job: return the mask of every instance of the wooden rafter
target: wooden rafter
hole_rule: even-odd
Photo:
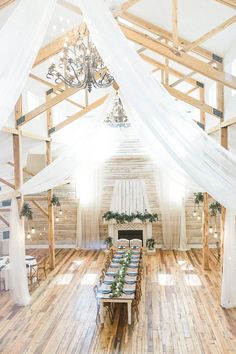
[[[177,49],[178,49],[178,15],[178,0],[172,0],[172,24],[173,42],[173,47]]]
[[[14,2],[16,0],[0,0],[0,10]]]
[[[62,122],[51,128],[49,132],[51,134],[61,129],[71,123],[75,121],[79,118],[83,116],[89,112],[95,109],[104,103],[107,98],[110,95],[106,95],[99,99],[87,106],[82,110],[69,117]]]
[[[29,138],[41,141],[46,141],[51,138],[36,135],[38,134],[33,134],[33,133],[21,130],[18,130],[14,128],[8,127],[2,127],[1,131],[2,131],[6,133],[20,135]]]
[[[37,81],[42,83],[43,84],[48,86],[49,87],[53,88],[53,92],[57,94],[62,92],[66,90],[64,89],[63,89],[58,85],[53,84],[48,81],[41,78],[33,74],[30,74],[29,77]],[[84,108],[84,106],[70,99],[67,99],[65,100],[72,104],[80,108]]]
[[[33,177],[35,174],[30,171],[26,168],[23,168],[23,172],[24,172],[30,176]],[[13,167],[14,167],[14,163],[10,162],[7,163],[7,164]]]
[[[1,215],[0,214],[0,219],[8,228],[10,226],[9,222]]]
[[[0,182],[4,184],[13,189],[15,189],[15,185],[2,178],[0,178]]]
[[[47,217],[48,217],[48,213],[37,201],[33,200],[32,203]]]
[[[171,47],[168,46],[155,40],[151,37],[137,31],[127,26],[120,24],[121,29],[128,39],[145,47],[167,58],[185,66],[215,81],[217,81],[231,88],[236,89],[236,77],[230,74],[218,71],[209,65],[210,64],[205,63],[198,59],[187,54],[182,52],[177,55],[176,54]]]
[[[234,9],[236,9],[236,0],[215,0],[218,2],[222,4],[230,7]]]
[[[192,50],[206,41],[221,31],[225,29],[236,21],[236,15],[234,16],[233,16],[222,23],[203,35],[199,38],[183,48],[183,49],[185,52],[192,51]]]
[[[124,19],[129,22],[142,28],[156,35],[162,36],[165,39],[172,41],[173,37],[172,32],[170,32],[154,24],[139,17],[134,15],[127,12],[123,12],[119,17]],[[213,58],[213,53],[205,49],[200,47],[196,47],[193,51],[197,54],[210,60]],[[179,42],[179,45],[184,46],[185,46],[191,43],[190,42],[179,36],[178,38]]]

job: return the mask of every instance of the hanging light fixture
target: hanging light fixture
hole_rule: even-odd
[[[55,221],[58,222],[59,221],[59,217],[57,216],[56,215]]]
[[[29,231],[27,234],[27,239],[31,239],[31,235]]]
[[[71,41],[67,39],[64,45],[64,49],[57,65],[53,61],[48,69],[47,78],[50,79],[54,78],[55,83],[58,84],[62,82],[70,87],[87,88],[88,92],[91,92],[92,86],[96,88],[103,88],[111,86],[115,79],[110,75],[93,43],[89,39],[89,34],[87,28],[82,35],[80,31],[75,32],[74,37]]]
[[[197,214],[196,210],[193,211],[193,216],[196,216]]]
[[[197,217],[197,220],[200,220],[201,218],[199,214]]]
[[[63,215],[61,214],[63,213],[61,208],[60,207],[59,214],[59,215]]]
[[[124,109],[118,93],[117,92],[114,100],[114,104],[111,112],[109,113],[104,121],[108,126],[113,127],[126,128],[130,127],[130,122],[129,124],[128,118]]]
[[[218,238],[218,234],[216,230],[214,233],[214,238]]]
[[[209,233],[212,233],[213,231],[213,227],[211,225],[209,228]]]

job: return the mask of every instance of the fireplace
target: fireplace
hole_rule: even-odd
[[[116,223],[108,224],[108,235],[113,238],[113,243],[116,244],[117,240],[121,238],[125,238],[129,240],[134,238],[141,239],[144,247],[146,245],[146,241],[148,238],[152,238],[152,223],[148,222],[142,223],[138,223],[131,222],[127,223],[122,223],[124,224]]]
[[[122,238],[129,240],[129,241],[133,239],[138,239],[142,241],[142,245],[143,243],[143,230],[118,230],[118,239],[124,239]]]

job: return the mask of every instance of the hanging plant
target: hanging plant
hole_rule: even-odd
[[[197,192],[199,193],[194,193],[194,203],[199,205],[199,204],[203,202],[203,197],[204,199],[203,194],[202,192]]]
[[[24,203],[20,213],[20,217],[24,217],[29,220],[32,220],[33,218],[33,212],[29,204],[28,203]]]
[[[131,222],[137,219],[141,220],[143,222],[154,222],[158,221],[158,214],[154,213],[153,214],[148,212],[146,209],[144,213],[137,212],[136,214],[134,213],[128,214],[124,213],[120,213],[116,212],[108,211],[103,215],[103,219],[104,219],[107,221],[114,219],[118,223],[122,224],[126,222]]]
[[[54,206],[60,206],[60,202],[58,197],[57,196],[53,194],[53,196],[51,200],[51,204]]]
[[[221,209],[222,207],[220,203],[216,201],[214,202],[212,202],[209,206],[209,208],[211,216],[216,216],[218,212],[220,215],[221,213]]]

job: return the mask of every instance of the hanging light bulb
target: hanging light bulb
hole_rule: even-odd
[[[29,231],[27,234],[27,239],[31,239],[31,235]]]
[[[58,222],[59,221],[59,217],[57,216],[56,215],[55,221]]]
[[[62,213],[62,209],[61,210],[60,208],[59,213],[61,216],[63,212]]]
[[[211,225],[209,228],[209,233],[212,233],[213,231],[213,227]]]
[[[35,232],[35,228],[33,226],[31,229],[31,233],[34,234]]]
[[[196,216],[197,214],[196,210],[193,211],[193,216]]]
[[[218,234],[216,230],[214,233],[214,238],[218,238]]]
[[[197,217],[197,220],[200,220],[201,218],[199,214]]]

